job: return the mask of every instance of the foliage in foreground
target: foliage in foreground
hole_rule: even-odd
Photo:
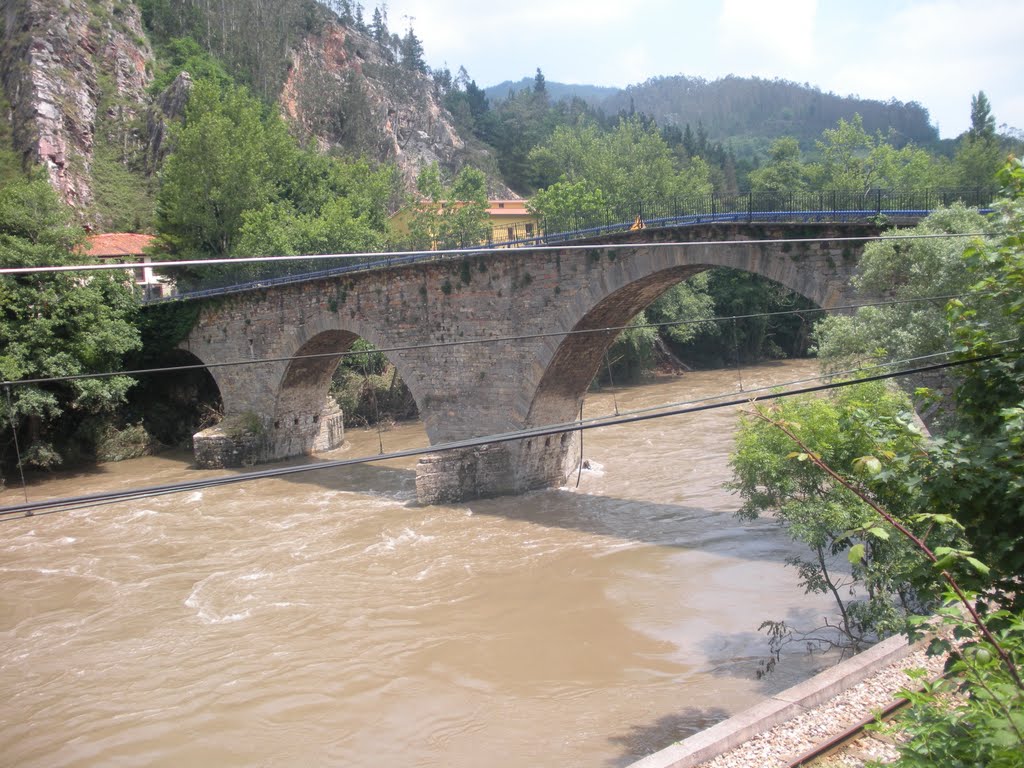
[[[764,429],[787,438],[791,451],[776,443],[760,461],[770,468],[748,491],[755,500],[765,487],[807,484],[813,488],[825,485],[853,505],[860,503],[864,516],[841,543],[855,573],[871,555],[867,539],[892,540],[895,533],[908,549],[912,587],[939,580],[946,588],[946,606],[930,617],[910,618],[911,637],[926,629],[937,633],[933,649],[950,653],[947,680],[925,683],[920,690],[907,693],[913,705],[899,726],[906,738],[900,744],[900,766],[1024,766],[1024,606],[1024,483],[1024,363],[1020,357],[1024,318],[1024,166],[1013,160],[1000,175],[1006,194],[992,225],[999,230],[995,242],[977,244],[964,253],[969,273],[977,279],[969,298],[949,302],[950,322],[961,359],[968,360],[956,396],[957,428],[941,438],[908,446],[881,441],[857,457],[827,452],[834,424],[792,421],[777,410],[757,412]],[[867,414],[848,413],[847,428],[861,429],[879,418],[875,410]],[[824,514],[814,518],[813,523],[835,526],[847,523]],[[854,544],[854,534],[867,534],[866,540]],[[768,445],[773,438],[762,435],[759,445]],[[811,470],[819,473],[817,481],[806,477]],[[985,320],[1001,314],[1001,324]],[[790,527],[797,539],[800,528]]]
[[[138,299],[132,294],[130,276],[107,270],[84,278],[76,273],[42,273],[0,276],[0,378],[6,381],[69,376],[85,373],[123,370],[123,357],[141,346],[135,322]],[[5,435],[0,460],[13,459],[16,437],[23,465],[47,467],[60,463],[63,457],[56,447],[57,437],[77,430],[86,443],[96,431],[96,425],[88,423],[117,409],[134,381],[125,375],[106,378],[34,384],[9,387],[0,400],[0,417]],[[33,267],[71,265],[80,260],[75,250],[82,242],[82,230],[71,225],[69,214],[43,176],[13,182],[0,189],[0,264],[6,267]]]
[[[809,556],[793,555],[786,562],[797,569],[805,592],[831,595],[839,616],[838,624],[807,630],[769,622],[776,643],[795,638],[856,653],[881,638],[906,629],[907,617],[933,604],[938,594],[935,580],[909,555],[910,545],[872,522],[874,513],[853,492],[807,460],[811,455],[832,466],[851,467],[873,452],[890,457],[917,455],[922,451],[922,438],[906,396],[879,381],[833,389],[827,396],[784,399],[767,409],[771,419],[747,416],[742,419],[732,460],[735,479],[731,487],[739,492],[744,502],[737,515],[748,520],[771,512],[794,540],[808,546]],[[911,516],[918,498],[892,473],[876,478],[871,491],[902,519]],[[804,454],[794,454],[791,440],[775,424],[789,425],[807,440]],[[847,558],[850,551],[860,554],[854,563]],[[924,535],[925,524],[911,524]]]
[[[898,767],[919,768],[926,766],[997,766],[1008,768],[1024,765],[1024,681],[1020,678],[1024,659],[1024,614],[1001,609],[984,615],[989,597],[965,590],[956,572],[988,576],[988,567],[962,546],[936,546],[926,539],[937,531],[959,533],[962,529],[953,518],[941,511],[923,511],[903,520],[879,502],[877,482],[887,474],[882,460],[872,454],[860,457],[848,465],[850,472],[844,476],[800,438],[801,426],[778,419],[776,414],[760,409],[756,416],[766,427],[786,437],[796,449],[787,457],[809,466],[857,499],[867,514],[861,529],[888,541],[892,536],[906,545],[906,557],[946,586],[945,604],[931,616],[911,616],[908,635],[919,639],[925,629],[933,634],[930,652],[949,654],[946,677],[937,681],[923,681],[920,689],[901,691],[912,703],[909,713],[891,730],[900,731]],[[866,558],[866,549],[858,543],[849,549],[849,560],[855,568]],[[926,525],[926,535],[914,532],[913,525]]]

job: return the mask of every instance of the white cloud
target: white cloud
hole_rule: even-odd
[[[768,74],[795,66],[808,65],[815,57],[815,22],[817,10],[817,0],[776,0],[770,3],[763,0],[722,0],[718,24],[718,41],[721,54],[736,61],[735,72]]]
[[[907,4],[878,26],[877,34],[857,41],[858,56],[835,71],[829,85],[841,93],[856,92],[865,97],[914,100],[929,108],[932,121],[939,123],[943,136],[954,136],[968,127],[971,96],[983,89],[989,97],[998,122],[1012,122],[1021,116],[1020,80],[1024,61],[1020,52],[1019,31],[1024,25],[1024,5],[1016,0],[992,0],[982,7],[944,0]]]

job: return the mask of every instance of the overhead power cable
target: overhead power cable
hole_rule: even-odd
[[[403,450],[381,455],[283,467],[172,484],[52,499],[23,504],[0,507],[0,520],[8,520],[43,513],[49,513],[198,490],[264,479],[283,477],[307,472],[333,469],[360,464],[432,454],[579,431],[622,425],[748,404],[753,398],[743,397],[720,402],[700,404],[648,413],[638,413],[622,416],[544,426],[479,437],[420,448]],[[771,392],[757,399],[771,400],[824,391],[868,382],[884,380],[933,371],[995,359],[1002,355],[995,354],[918,367],[913,369],[882,373],[845,381],[828,383],[780,392]]]
[[[612,248],[659,248],[708,246],[715,247],[745,245],[788,244],[807,244],[827,242],[842,243],[878,241],[990,237],[992,233],[972,232],[968,233],[941,233],[894,235],[875,235],[807,238],[781,238],[655,242],[651,241],[591,244],[569,244],[525,247],[521,248],[486,247],[451,249],[435,251],[413,251],[296,255],[177,260],[123,263],[119,264],[101,263],[71,265],[0,268],[0,275],[7,274],[11,275],[174,267],[248,264],[302,261],[350,261],[372,259],[403,259],[412,264],[418,263],[415,258],[442,260],[446,258],[470,255],[506,255],[524,252],[582,252]]]
[[[814,307],[708,318],[688,318],[671,322],[616,326],[491,337],[480,339],[462,339],[378,348],[372,350],[386,355],[424,349],[512,342],[544,338],[617,333],[629,329],[665,328],[706,323],[725,323],[748,319],[817,313],[835,313],[866,308],[941,301],[963,298],[974,294],[966,293],[869,302],[825,308]],[[349,350],[276,357],[242,359],[217,362],[186,364],[148,368],[0,381],[0,386],[35,385],[92,379],[101,379],[119,376],[135,376],[184,371],[327,358],[340,358],[365,354],[365,350]]]

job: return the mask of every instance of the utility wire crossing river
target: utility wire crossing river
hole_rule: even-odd
[[[784,561],[794,547],[771,520],[742,523],[733,516],[739,500],[722,489],[737,413],[723,410],[588,432],[584,448],[591,467],[565,488],[448,507],[415,505],[414,460],[357,466],[6,522],[0,542],[0,754],[9,766],[439,766],[450,767],[621,766],[733,714],[828,663],[796,649],[768,679],[754,679],[767,645],[757,626],[766,618],[816,625],[832,610],[827,600],[805,596]],[[183,453],[113,464],[29,486],[30,499],[172,482],[196,476]],[[587,394],[588,417],[735,390],[736,372],[719,371],[659,379],[653,384]],[[813,374],[815,362],[799,361],[745,368],[741,377],[747,389]],[[422,426],[409,423],[383,433],[386,452],[426,444]],[[377,434],[352,430],[346,447],[322,459],[377,453]],[[0,506],[22,500],[20,487],[0,492]]]

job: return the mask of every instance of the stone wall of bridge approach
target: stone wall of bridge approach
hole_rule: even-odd
[[[673,284],[713,267],[727,267],[755,273],[779,283],[828,309],[854,302],[852,283],[863,242],[846,238],[878,235],[877,227],[866,224],[734,225],[626,232],[594,249],[564,248],[489,251],[254,290],[205,300],[197,324],[182,346],[207,364],[252,360],[249,364],[209,368],[223,396],[225,422],[194,437],[198,466],[252,464],[329,450],[344,440],[340,413],[328,394],[331,377],[344,352],[360,337],[386,352],[415,399],[432,446],[577,420],[585,393],[617,332]],[[578,460],[577,441],[566,434],[447,451],[422,459],[417,470],[417,494],[424,503],[465,500],[559,485]]]

